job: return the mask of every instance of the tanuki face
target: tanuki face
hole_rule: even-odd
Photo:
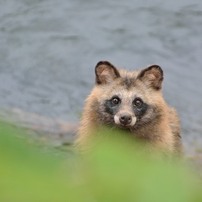
[[[97,64],[95,71],[96,75],[96,96],[94,104],[96,109],[96,113],[99,121],[107,125],[110,125],[128,129],[133,129],[138,128],[147,124],[157,118],[161,116],[161,111],[158,107],[158,103],[161,102],[161,89],[161,85],[163,78],[163,72],[159,66],[155,65],[149,67],[145,69],[140,72],[129,72],[117,70],[114,66],[107,62],[101,62]],[[155,99],[158,100],[155,104]]]

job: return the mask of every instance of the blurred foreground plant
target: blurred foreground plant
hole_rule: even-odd
[[[72,155],[51,149],[45,150],[36,146],[26,138],[26,133],[5,123],[0,123],[0,201],[3,202],[47,202],[81,202],[114,202],[135,202],[133,201],[142,202],[202,202],[202,196],[200,186],[190,172],[182,164],[174,162],[172,163],[150,157],[140,150],[141,145],[136,145],[123,135],[118,136],[112,132],[103,131],[103,135],[108,136],[107,140],[100,138],[95,139],[92,150],[82,155],[76,154]]]

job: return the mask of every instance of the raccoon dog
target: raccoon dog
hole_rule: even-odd
[[[144,140],[156,148],[161,149],[175,153],[179,153],[181,150],[181,142],[179,120],[177,115],[174,109],[168,106],[163,97],[161,89],[162,90],[163,72],[160,66],[156,65],[152,65],[139,71],[133,71],[131,72],[118,69],[107,61],[99,61],[95,68],[96,84],[86,101],[78,133],[78,137],[75,143],[79,146],[85,145],[90,137],[102,126],[114,127],[123,129],[129,131],[130,134],[138,139]]]

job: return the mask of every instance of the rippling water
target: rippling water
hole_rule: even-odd
[[[108,60],[118,66],[131,69],[155,63],[161,65],[165,72],[164,93],[167,100],[170,104],[176,107],[180,115],[182,124],[184,141],[188,148],[194,150],[202,148],[202,91],[201,87],[202,77],[202,0],[164,1],[157,0],[149,1],[134,1],[130,0],[122,1],[109,0],[98,1],[88,0],[84,1],[80,0],[71,1],[67,0],[33,0],[1,0],[0,13],[0,108],[17,108],[51,117],[63,119],[69,121],[78,121],[79,119],[85,97],[89,92],[94,82],[94,66],[100,60]]]

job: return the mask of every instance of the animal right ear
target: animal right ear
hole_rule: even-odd
[[[117,78],[120,77],[119,71],[109,62],[107,61],[101,61],[99,62],[98,62],[95,68],[96,79],[96,83],[99,84],[107,84],[111,82]]]
[[[161,89],[163,78],[163,71],[160,66],[156,65],[152,65],[148,67],[147,68],[142,70],[137,77],[137,78],[143,82],[149,87],[151,87],[157,90]]]

